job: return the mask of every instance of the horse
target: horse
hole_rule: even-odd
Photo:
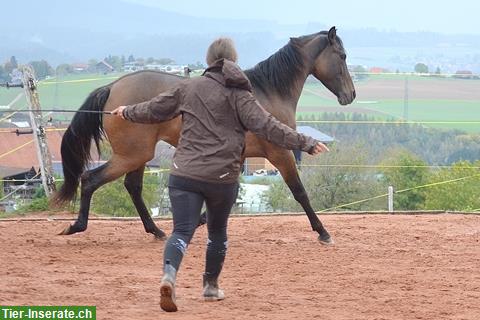
[[[154,224],[142,197],[142,187],[145,164],[154,157],[155,145],[160,139],[174,146],[178,144],[182,123],[181,116],[168,121],[155,124],[138,124],[123,120],[118,117],[104,115],[100,112],[110,111],[121,105],[131,105],[148,100],[182,81],[189,81],[183,77],[156,71],[143,70],[126,75],[107,85],[96,89],[89,95],[79,110],[85,111],[75,114],[62,139],[61,150],[64,178],[64,182],[59,191],[52,198],[53,202],[59,204],[70,201],[75,198],[78,187],[80,185],[80,207],[78,216],[75,222],[64,229],[60,234],[67,235],[85,231],[87,227],[91,199],[94,192],[103,185],[125,175],[124,185],[129,194],[142,221],[146,232],[163,239],[167,235]],[[253,93],[263,107],[280,121],[294,129],[296,125],[295,117],[297,104],[307,77],[312,75],[334,94],[341,105],[347,105],[355,99],[355,89],[346,64],[346,54],[341,40],[336,33],[336,28],[332,26],[331,30],[293,38],[282,48],[265,60],[245,72],[253,87]],[[307,194],[298,174],[295,160],[292,152],[281,148],[247,132],[243,160],[247,157],[265,157],[278,169],[297,202],[301,204],[308,218],[313,231],[317,231],[320,242],[326,244],[332,243],[332,239],[312,208]],[[90,159],[90,152],[93,140],[98,150],[102,138],[107,138],[112,148],[111,158],[104,164],[96,168],[85,171]]]

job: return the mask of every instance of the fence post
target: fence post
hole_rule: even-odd
[[[388,211],[389,213],[393,213],[393,198],[394,190],[393,186],[389,186],[388,189]]]
[[[37,155],[40,167],[42,182],[47,197],[51,195],[55,190],[55,182],[53,176],[53,172],[51,160],[51,155],[48,148],[47,141],[47,137],[43,122],[37,87],[37,83],[35,79],[33,69],[29,66],[23,66],[22,69],[23,75],[22,79],[25,92],[30,108],[30,119],[37,151]]]

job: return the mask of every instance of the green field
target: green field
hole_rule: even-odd
[[[39,82],[38,89],[41,104],[43,109],[52,109],[50,108],[60,109],[75,110],[79,108],[91,91],[97,88],[113,81],[123,74],[110,74],[106,75],[96,74],[85,74],[81,75],[71,75],[57,79],[51,79]],[[0,105],[7,105],[23,90],[12,88],[10,89],[0,88]],[[12,109],[18,109],[25,108],[26,104],[25,98],[22,98],[13,105]],[[56,119],[70,119],[72,114],[60,114],[52,115]]]
[[[379,120],[388,119],[403,119],[404,113],[406,86],[408,90],[408,121],[461,122],[465,121],[478,122],[473,124],[455,123],[425,124],[428,126],[449,129],[455,128],[471,132],[480,132],[480,84],[480,80],[464,80],[448,78],[429,78],[414,76],[408,76],[408,86],[403,75],[378,75],[355,83],[357,91],[357,98],[351,105],[343,107],[339,105],[335,97],[319,82],[309,82],[305,86],[297,108],[297,115],[317,115],[325,112],[366,113]],[[85,74],[83,75],[71,75],[57,79],[46,80],[39,83],[39,90],[40,100],[43,108],[57,108],[73,110],[78,109],[90,92],[99,87],[113,81],[122,74],[101,75],[97,74]],[[8,105],[22,90],[0,88],[0,105]],[[26,107],[26,100],[22,98],[11,108],[18,109]],[[55,114],[54,118],[63,120],[71,118],[71,114]]]
[[[470,132],[480,132],[480,80],[443,79],[431,79],[423,77],[409,77],[407,91],[407,121],[442,122],[446,123],[426,124],[425,126],[448,129],[458,129]],[[325,112],[364,113],[371,115],[380,121],[386,119],[404,120],[405,110],[405,78],[400,76],[391,75],[389,76],[376,76],[372,79],[355,83],[357,91],[357,99],[349,106],[339,106],[335,96],[319,83],[307,83],[299,102],[296,114],[303,117]],[[473,123],[448,123],[449,122],[475,122]]]

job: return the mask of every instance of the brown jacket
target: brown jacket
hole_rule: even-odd
[[[206,70],[202,76],[185,81],[149,101],[129,106],[123,112],[124,117],[130,121],[144,123],[154,123],[169,120],[181,114],[183,123],[180,140],[174,156],[171,174],[203,181],[219,183],[231,183],[237,181],[241,168],[241,160],[245,142],[245,134],[248,129],[258,136],[287,149],[299,149],[309,153],[317,142],[313,138],[302,135],[277,120],[260,105],[251,93],[252,89],[249,80],[237,65],[227,60],[221,59]]]

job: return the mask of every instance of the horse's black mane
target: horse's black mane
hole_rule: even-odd
[[[323,31],[313,34],[300,37],[290,41],[282,48],[265,60],[259,63],[252,68],[244,71],[255,89],[259,89],[265,93],[274,92],[285,98],[290,96],[294,87],[294,82],[298,80],[297,76],[304,71],[306,59],[302,54],[299,47],[299,43],[305,43],[318,35],[328,35],[328,31]],[[337,37],[339,45],[343,48],[343,44],[341,39]],[[321,49],[319,47],[319,54]]]
[[[253,87],[261,90],[266,93],[273,91],[284,97],[289,96],[293,86],[293,82],[297,79],[296,75],[304,69],[304,59],[299,48],[290,41],[282,48],[265,60],[259,63],[252,68],[245,71],[245,73],[251,82]]]
[[[251,69],[245,70],[245,73],[251,82],[253,87],[261,90],[267,94],[272,91],[283,97],[289,97],[294,87],[294,82],[297,81],[297,76],[304,70],[306,59],[303,55],[298,45],[298,42],[304,42],[319,34],[326,34],[324,31],[316,34],[301,37],[294,40],[291,40],[274,54],[265,60],[260,62]]]

